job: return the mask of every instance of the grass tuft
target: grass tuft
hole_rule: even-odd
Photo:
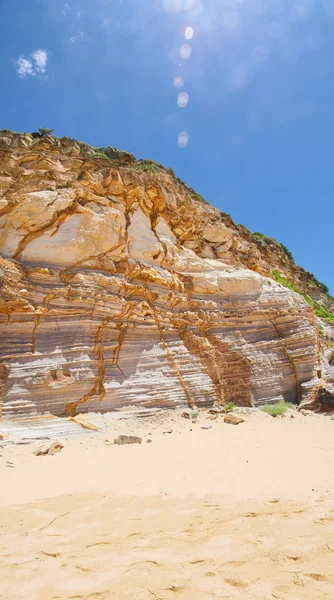
[[[232,412],[238,408],[236,404],[232,402],[229,402],[224,405],[224,407],[226,412]]]
[[[94,158],[92,159],[102,159],[110,161],[109,157],[102,151],[97,150],[96,152],[92,152],[86,155],[88,159]]]
[[[135,168],[143,171],[152,171],[154,172],[160,170],[160,169],[159,165],[153,163],[148,161],[140,163],[138,163]]]
[[[279,242],[273,238],[265,235],[259,232],[253,232],[255,233],[251,233],[252,238],[257,242],[263,242],[271,244],[275,244],[275,246],[285,253],[285,254],[293,263],[295,262],[292,254],[290,250],[283,244]]]
[[[334,326],[334,313],[330,311],[326,308],[310,298],[308,295],[299,289],[292,283],[279,274],[277,271],[273,271],[272,274],[275,280],[279,283],[283,285],[293,291],[303,296],[307,303],[313,307],[317,316],[328,323]]]
[[[194,199],[199,200],[204,203],[209,205],[209,202],[202,196],[198,193],[194,191],[191,193],[191,197]]]
[[[293,405],[284,401],[281,401],[274,404],[270,404],[262,406],[261,409],[262,411],[271,416],[276,418],[276,417],[280,416],[286,412],[290,407],[291,409]]]

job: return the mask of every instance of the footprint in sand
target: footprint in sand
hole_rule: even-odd
[[[329,581],[328,577],[325,576],[320,574],[314,573],[307,573],[306,576],[309,577],[314,580],[319,581]]]
[[[225,582],[232,587],[243,588],[247,587],[247,584],[238,579],[230,578],[225,578]]]

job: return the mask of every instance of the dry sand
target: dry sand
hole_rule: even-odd
[[[276,598],[291,600],[334,600],[334,421],[324,416],[305,416],[295,413],[295,418],[274,419],[258,411],[239,426],[225,425],[221,416],[213,422],[202,412],[196,424],[170,412],[154,419],[113,421],[105,432],[62,441],[65,449],[53,456],[34,456],[37,444],[0,447],[0,596],[1,600],[49,600],[53,599],[126,600],[182,599],[203,600],[214,598],[265,600]],[[116,446],[107,441],[122,433],[144,436],[142,445]],[[202,429],[202,425],[212,425],[212,429]]]

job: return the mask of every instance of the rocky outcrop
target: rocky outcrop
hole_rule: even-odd
[[[298,294],[269,278],[273,269],[279,269],[303,286],[297,267],[277,248],[269,259],[241,226],[236,226],[228,216],[198,199],[169,172],[159,168],[146,170],[127,153],[120,153],[110,160],[92,156],[77,142],[45,136],[37,139],[27,135],[2,134],[0,138],[0,241],[1,341],[0,387],[2,400],[2,419],[22,414],[50,412],[56,415],[70,415],[91,410],[108,411],[127,406],[160,407],[207,405],[230,402],[248,406],[284,399],[296,403],[305,399],[322,382],[323,368],[319,330],[313,308]]]

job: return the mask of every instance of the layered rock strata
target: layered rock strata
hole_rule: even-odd
[[[318,324],[313,310],[300,295],[280,285],[269,277],[273,269],[279,268],[303,285],[302,272],[277,250],[269,260],[252,240],[245,229],[235,225],[228,216],[192,197],[165,170],[145,171],[128,155],[112,161],[89,157],[75,141],[7,134],[0,136],[0,244],[1,340],[0,388],[2,418],[31,414],[73,415],[80,412],[116,410],[128,406],[156,407],[197,406],[232,402],[246,407],[282,399],[299,404],[322,384],[324,367]],[[330,377],[332,367],[327,360],[326,367]]]

